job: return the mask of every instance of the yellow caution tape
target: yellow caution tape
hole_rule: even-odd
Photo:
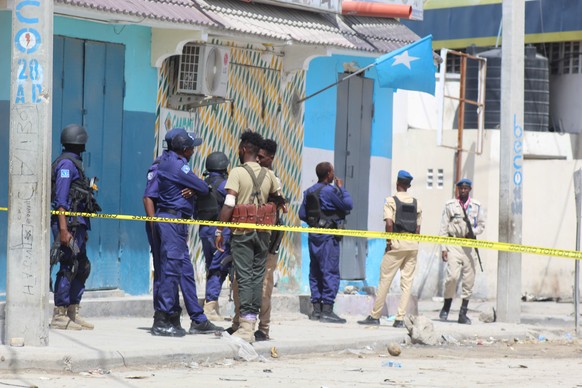
[[[445,245],[451,245],[511,252],[575,259],[582,260],[582,252],[570,250],[548,248],[502,242],[497,242],[450,237],[414,234],[344,229],[331,229],[315,228],[299,226],[269,225],[202,220],[156,217],[113,214],[102,214],[78,212],[58,211],[50,211],[54,215],[78,216],[92,218],[139,221],[193,224],[244,229],[277,230],[289,232],[312,233],[356,237],[374,239],[393,239]],[[0,207],[0,211],[7,211],[7,208]]]

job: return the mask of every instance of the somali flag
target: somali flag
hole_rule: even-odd
[[[376,59],[375,63],[378,75],[378,80],[381,87],[387,87],[395,89],[399,89],[421,91],[435,95],[435,76],[436,68],[434,64],[432,46],[432,35],[429,35],[424,38],[409,45],[400,48],[382,56]]]

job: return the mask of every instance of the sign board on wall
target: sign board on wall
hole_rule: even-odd
[[[165,136],[168,131],[173,128],[183,128],[188,132],[196,132],[196,128],[198,127],[199,121],[198,115],[189,113],[191,112],[174,110],[165,108],[160,108],[160,124],[158,140],[158,155],[162,154],[163,150],[167,148],[165,141]]]

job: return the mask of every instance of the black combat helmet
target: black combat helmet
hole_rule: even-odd
[[[229,164],[229,160],[227,156],[222,152],[212,152],[206,159],[205,166],[207,171],[220,171],[227,170]]]
[[[81,126],[77,124],[69,124],[62,130],[60,139],[62,145],[67,144],[86,145],[88,138],[88,134],[86,130]]]

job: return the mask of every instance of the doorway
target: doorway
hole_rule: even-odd
[[[83,124],[89,135],[86,151],[83,155],[83,162],[87,177],[97,177],[99,190],[95,196],[106,214],[119,214],[121,191],[121,159],[124,86],[124,67],[125,45],[55,36],[54,40],[53,109],[53,118],[52,157],[53,161],[61,152],[60,133],[63,127],[71,123]],[[120,254],[120,221],[108,219],[92,219],[87,248],[87,254],[92,264],[92,270],[86,285],[87,289],[114,289],[120,286],[119,262]]]
[[[338,85],[334,166],[336,175],[344,180],[345,187],[353,199],[353,209],[346,219],[346,227],[350,229],[366,230],[368,226],[368,200],[371,146],[371,132],[373,113],[373,92],[374,80],[362,77],[355,76]],[[340,255],[340,271],[341,279],[348,280],[366,280],[366,261],[368,242],[366,238],[344,237],[341,243]],[[344,73],[339,75],[340,80],[349,75]]]

